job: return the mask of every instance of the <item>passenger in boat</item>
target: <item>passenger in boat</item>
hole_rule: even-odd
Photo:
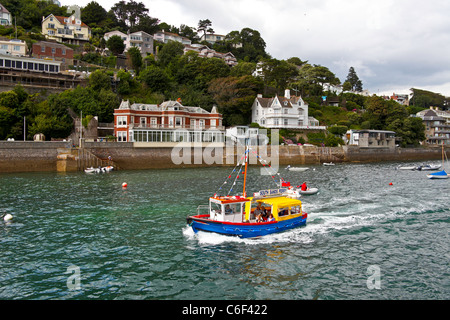
[[[229,204],[225,205],[225,214],[232,214],[233,212],[233,210],[231,209]]]
[[[270,222],[275,221],[275,219],[273,215],[274,214],[270,214],[270,215],[267,221]]]
[[[301,185],[301,191],[306,191],[307,190],[307,186],[306,182],[302,182],[304,183]]]
[[[257,216],[257,222],[265,222],[267,220],[268,216],[268,214],[265,208],[263,208],[262,211],[262,213]]]
[[[262,204],[258,203],[256,208],[253,212],[253,218],[258,219],[260,215],[261,215],[265,212],[264,211],[261,207],[261,205]]]

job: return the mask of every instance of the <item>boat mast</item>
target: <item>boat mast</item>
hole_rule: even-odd
[[[245,166],[243,188],[243,197],[247,197],[246,190],[246,179],[247,175],[248,159],[248,154],[249,148],[248,150],[248,146],[246,143],[245,160]]]

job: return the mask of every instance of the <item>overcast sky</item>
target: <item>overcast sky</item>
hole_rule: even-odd
[[[208,19],[212,21],[212,27],[216,33],[225,35],[234,30],[239,31],[247,27],[259,31],[266,44],[266,52],[276,59],[287,59],[291,57],[297,57],[310,63],[326,66],[344,82],[349,68],[353,66],[362,82],[364,88],[375,94],[410,93],[409,89],[413,87],[428,90],[450,96],[450,0],[442,0],[278,0],[134,0],[144,3],[149,10],[149,15],[169,24],[178,27],[183,24],[196,28],[199,20]],[[97,0],[107,11],[118,1],[104,0]],[[91,0],[76,0],[78,6],[85,6]],[[74,4],[75,0],[61,0],[62,5]]]

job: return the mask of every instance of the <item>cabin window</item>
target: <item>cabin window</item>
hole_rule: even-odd
[[[211,206],[210,211],[213,215],[220,215],[222,213],[222,209],[220,204],[211,202]]]
[[[278,216],[280,217],[289,215],[289,208],[287,207],[285,208],[279,208],[278,212]]]
[[[301,214],[302,213],[301,206],[295,206],[291,207],[291,214],[293,215],[297,214]]]
[[[224,207],[224,211],[225,215],[230,214],[240,214],[242,211],[242,204],[240,203],[233,203],[229,204],[225,204]]]

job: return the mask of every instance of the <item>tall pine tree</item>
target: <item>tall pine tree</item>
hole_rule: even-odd
[[[348,82],[350,84],[351,88],[352,91],[361,92],[363,89],[362,83],[358,76],[357,75],[355,69],[352,67],[350,67],[347,77],[346,82]]]

